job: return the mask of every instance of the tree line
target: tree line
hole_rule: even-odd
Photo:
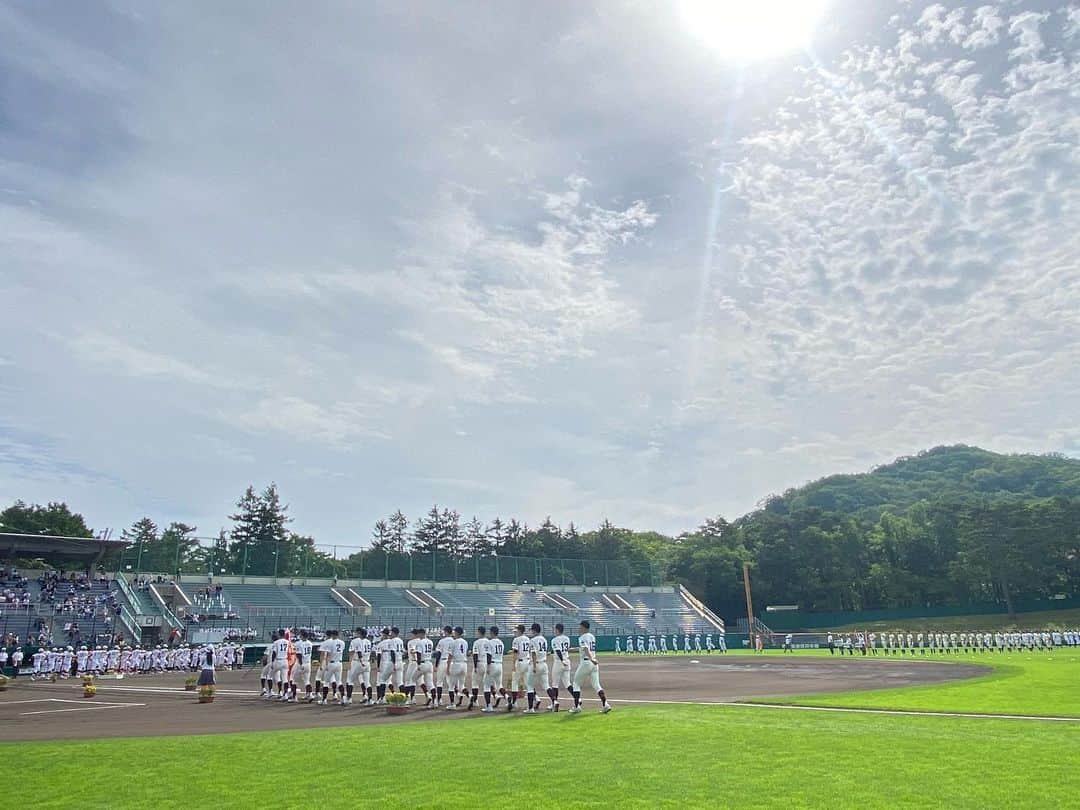
[[[260,491],[248,486],[230,517],[231,525],[209,542],[197,540],[195,527],[175,521],[162,528],[144,516],[120,535],[130,544],[123,561],[142,570],[323,576],[343,576],[373,569],[372,559],[409,553],[462,563],[491,555],[571,560],[623,560],[649,566],[659,580],[682,582],[722,615],[739,616],[742,604],[741,564],[750,563],[756,605],[794,604],[805,610],[853,610],[994,601],[1013,611],[1016,601],[1080,595],[1080,461],[1059,456],[1001,455],[971,447],[938,447],[858,475],[832,476],[766,499],[758,509],[731,522],[718,516],[678,535],[636,531],[604,521],[598,528],[582,532],[571,522],[562,527],[549,516],[536,528],[516,519],[481,521],[438,506],[411,520],[400,509],[373,524],[368,548],[341,558],[316,547],[314,538],[291,530],[292,519],[274,484]],[[81,516],[56,503],[40,506],[17,502],[0,514],[0,530],[92,536]]]

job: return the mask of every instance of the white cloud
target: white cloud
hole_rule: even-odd
[[[27,4],[0,9],[0,109],[0,298],[0,413],[4,413],[0,497],[78,499],[96,525],[121,525],[145,511],[215,529],[244,485],[278,480],[304,530],[338,543],[398,506],[414,515],[438,500],[469,514],[622,522],[678,531],[713,513],[739,514],[770,492],[839,469],[859,469],[942,441],[1080,453],[1073,419],[1080,390],[1078,240],[1077,10],[1038,3],[835,3],[810,60],[793,53],[735,74],[658,5],[634,4],[611,16],[572,3],[525,22],[511,9],[495,17],[478,9],[433,7],[420,17],[396,6],[309,9],[304,16],[244,1],[227,11],[211,4],[112,5],[92,16]]]

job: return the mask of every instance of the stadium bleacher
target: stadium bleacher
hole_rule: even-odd
[[[453,583],[415,583],[378,581],[276,580],[242,581],[238,578],[223,577],[210,590],[221,607],[209,611],[211,617],[228,609],[231,620],[266,631],[280,625],[347,628],[355,624],[438,627],[444,624],[474,625],[489,622],[506,627],[537,620],[548,627],[559,621],[572,628],[581,618],[588,618],[596,632],[603,634],[722,631],[723,622],[695,607],[679,586],[666,586],[611,589],[574,586],[554,588],[499,586]],[[190,588],[199,611],[199,595],[208,585],[192,576]]]
[[[577,585],[543,586],[440,582],[423,582],[222,577],[211,580],[202,575],[183,575],[177,584],[184,606],[179,608],[171,577],[143,573],[138,577],[117,575],[118,583],[104,584],[96,581],[83,593],[95,597],[116,589],[127,620],[160,617],[159,630],[127,625],[113,615],[105,622],[106,614],[78,619],[83,634],[107,628],[130,636],[132,640],[163,637],[174,625],[192,628],[238,627],[261,639],[278,626],[333,628],[350,628],[357,625],[437,628],[445,624],[468,626],[495,624],[505,627],[536,621],[549,628],[559,621],[571,629],[582,619],[588,619],[597,635],[706,632],[723,632],[723,623],[680,586],[588,587]],[[32,605],[29,612],[0,606],[0,622],[24,637],[44,620],[56,635],[62,636],[63,616],[53,616],[53,607],[39,603],[37,581],[31,576]],[[148,582],[169,596],[176,613],[150,592]]]

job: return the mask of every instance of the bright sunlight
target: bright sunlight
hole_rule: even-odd
[[[726,60],[748,62],[775,56],[807,45],[828,4],[828,0],[683,0],[680,6],[682,16],[688,28]]]

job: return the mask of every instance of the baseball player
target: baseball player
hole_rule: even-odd
[[[467,710],[472,710],[479,700],[479,694],[484,685],[488,665],[492,662],[487,637],[487,627],[481,626],[476,629],[476,635],[472,647],[472,661],[473,665],[471,677],[471,693]]]
[[[560,688],[571,691],[571,678],[570,653],[571,643],[569,637],[565,635],[563,624],[559,623],[555,625],[556,635],[551,641],[551,648],[554,656],[551,669],[551,684],[550,693],[552,697],[552,711],[559,712],[559,692]]]
[[[531,661],[531,651],[530,640],[525,633],[525,627],[522,623],[515,627],[515,635],[510,645],[514,656],[514,668],[511,675],[511,691],[507,711],[512,712],[521,693],[527,686]]]
[[[489,662],[485,678],[485,706],[482,712],[493,712],[506,693],[503,683],[503,661],[505,653],[504,643],[499,636],[499,630],[498,626],[491,626],[488,632],[488,640]]]
[[[410,638],[406,644],[406,659],[403,690],[406,695],[408,705],[415,705],[415,693],[419,670],[419,659],[416,653],[419,642],[420,629],[412,629],[410,633]]]
[[[529,633],[530,669],[527,681],[527,696],[528,706],[522,713],[536,714],[537,700],[536,693],[541,688],[547,693],[551,703],[548,708],[548,712],[552,710],[554,701],[551,697],[548,658],[548,644],[546,638],[542,635],[540,623],[532,623]]]
[[[427,706],[431,705],[434,699],[435,689],[432,660],[434,648],[433,642],[427,637],[425,629],[421,628],[417,630],[418,637],[414,650],[418,665],[416,676],[416,682],[423,691],[427,699]],[[410,701],[415,704],[415,697]],[[415,695],[415,684],[412,694]]]
[[[448,651],[449,662],[447,672],[448,703],[446,709],[451,711],[456,709],[455,696],[464,690],[469,649],[468,643],[463,637],[464,632],[462,627],[458,626],[453,629]]]
[[[442,628],[443,635],[436,644],[434,652],[435,678],[435,698],[433,703],[429,702],[431,708],[437,708],[441,705],[443,693],[446,684],[449,662],[449,651],[453,640],[452,636],[453,628],[448,625]]]
[[[326,705],[331,691],[337,696],[344,697],[344,689],[340,687],[342,680],[342,657],[345,650],[345,643],[340,639],[338,630],[327,630],[327,638],[320,646],[320,655],[322,662],[322,694],[318,701],[318,705]]]
[[[298,687],[303,684],[305,692],[305,701],[309,703],[312,701],[311,683],[311,660],[313,644],[310,639],[309,631],[301,629],[299,640],[293,643],[294,653],[294,660],[289,675],[290,701],[294,703],[298,702]]]
[[[391,636],[389,628],[382,628],[380,641],[375,646],[375,652],[378,668],[376,687],[377,704],[385,704],[385,695],[388,685],[392,686],[394,665],[390,641]]]
[[[590,631],[590,623],[585,619],[580,623],[578,643],[580,659],[578,667],[573,677],[572,690],[574,705],[569,711],[573,713],[581,712],[581,686],[587,678],[592,688],[598,696],[601,702],[601,713],[608,713],[611,709],[599,679],[599,669],[595,654],[596,638]]]
[[[372,705],[372,691],[370,673],[370,661],[372,649],[371,640],[367,638],[367,630],[362,627],[357,627],[348,647],[350,665],[347,675],[345,705],[351,704],[355,686],[360,686],[361,699],[364,705]]]
[[[285,683],[287,679],[288,671],[287,662],[290,644],[283,629],[278,629],[274,635],[274,640],[270,647],[271,685],[267,699],[274,699],[273,691],[276,687],[276,698],[281,701],[285,696]]]

